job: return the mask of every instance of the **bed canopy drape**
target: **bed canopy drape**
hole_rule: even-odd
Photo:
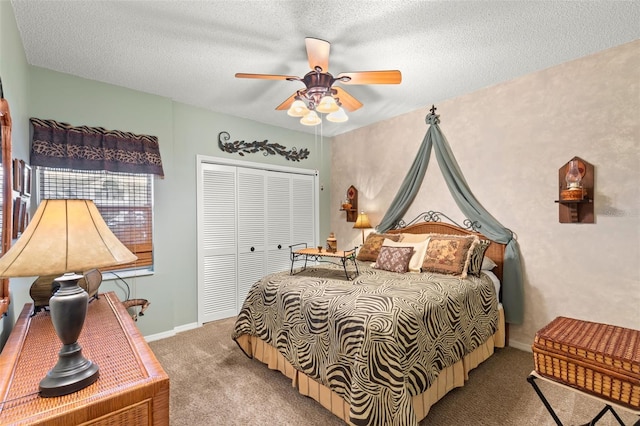
[[[522,267],[519,247],[512,231],[500,224],[481,204],[472,193],[458,165],[447,141],[439,126],[439,115],[435,115],[435,106],[426,117],[426,122],[429,126],[416,157],[389,208],[377,228],[377,232],[384,232],[392,228],[401,220],[417,194],[427,169],[432,148],[434,149],[437,161],[450,192],[461,211],[471,222],[476,222],[484,235],[492,240],[506,245],[504,260],[502,295],[502,303],[504,307],[506,323],[521,324],[523,320],[524,312]]]

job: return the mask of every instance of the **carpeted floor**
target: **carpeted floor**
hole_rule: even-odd
[[[149,343],[170,378],[170,406],[171,426],[216,425],[309,425],[336,426],[345,424],[313,400],[301,395],[291,385],[291,381],[276,371],[271,371],[263,364],[246,357],[230,337],[235,318],[209,323],[200,328],[181,333],[175,336]],[[464,387],[453,390],[434,406],[419,426],[483,425],[554,426],[554,422],[526,379],[533,368],[532,353],[506,348],[497,350],[496,354],[470,373],[470,379]],[[595,399],[542,381],[540,387],[565,425],[586,424],[599,412],[604,405]],[[640,425],[639,417],[625,411],[617,410],[626,425]],[[600,426],[619,425],[612,414],[608,413],[596,424]]]

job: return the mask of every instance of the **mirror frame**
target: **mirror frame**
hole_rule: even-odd
[[[12,121],[8,102],[3,96],[1,79],[0,81],[0,116],[1,138],[2,172],[3,176],[2,195],[3,199],[2,210],[2,234],[0,244],[0,255],[6,253],[11,246],[12,240],[12,179],[11,144]],[[7,311],[10,303],[9,282],[9,278],[0,278],[0,315],[4,315]]]

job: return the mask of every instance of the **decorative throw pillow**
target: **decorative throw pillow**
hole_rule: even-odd
[[[399,242],[395,242],[386,238],[383,243],[383,247],[387,246],[390,247],[413,247],[413,252],[409,262],[408,269],[409,272],[420,272],[422,264],[424,260],[425,255],[428,244],[428,240],[420,242],[405,242],[404,238]]]
[[[468,273],[479,277],[484,258],[484,254],[491,243],[491,240],[482,240],[472,248],[469,260]]]
[[[367,261],[376,262],[378,256],[383,243],[386,238],[396,242],[400,240],[401,236],[400,234],[382,234],[372,233],[367,236],[364,244],[360,249],[356,257],[357,260],[362,261]]]
[[[444,274],[459,275],[463,278],[466,277],[470,254],[470,250],[474,244],[478,244],[479,240],[478,236],[440,235],[433,234],[430,238],[425,258],[422,267],[423,271],[435,272]]]
[[[498,266],[497,265],[491,258],[485,256],[482,261],[481,270],[491,270]]]
[[[407,271],[410,259],[412,255],[413,249],[412,247],[394,247],[382,246],[376,261],[376,268],[393,272],[403,273]]]

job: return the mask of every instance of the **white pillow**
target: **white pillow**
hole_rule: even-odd
[[[383,242],[383,246],[394,247],[413,247],[413,252],[411,258],[409,262],[408,271],[411,272],[420,272],[426,253],[429,242],[429,238],[421,242],[406,242],[402,241],[396,242],[385,238]]]
[[[497,266],[497,265],[493,260],[486,256],[484,256],[483,259],[481,267],[481,270],[486,270],[484,271],[491,270]]]

